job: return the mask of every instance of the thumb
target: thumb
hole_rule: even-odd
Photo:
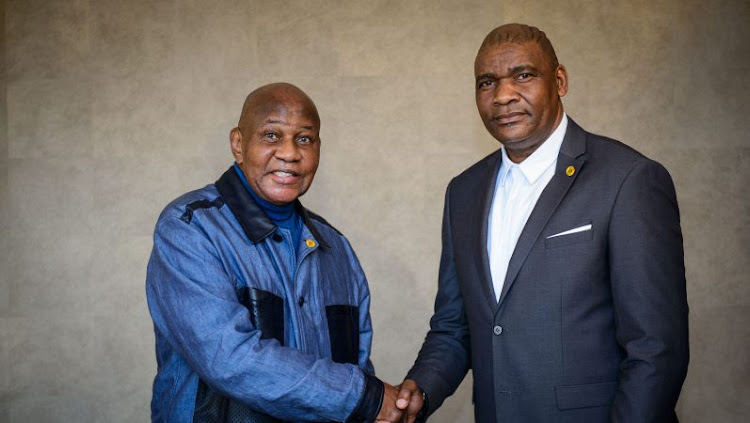
[[[406,409],[409,405],[413,393],[409,388],[402,387],[399,392],[396,403],[397,408],[401,410]]]

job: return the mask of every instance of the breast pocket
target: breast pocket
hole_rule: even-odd
[[[552,234],[545,237],[545,248],[555,248],[568,246],[592,240],[593,239],[594,231],[593,223],[589,221],[567,230],[564,229],[558,232],[552,232]]]

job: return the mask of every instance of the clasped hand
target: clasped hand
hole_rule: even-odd
[[[406,378],[400,385],[394,386],[384,382],[385,391],[382,405],[376,419],[376,423],[414,423],[419,412],[424,404],[423,396],[415,381]]]

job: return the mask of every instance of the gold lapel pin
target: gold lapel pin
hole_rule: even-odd
[[[576,171],[574,166],[568,166],[565,171],[566,175],[570,177],[574,175],[575,171]]]
[[[315,247],[316,244],[314,240],[310,239],[307,239],[305,242],[307,246],[307,247],[311,248]]]

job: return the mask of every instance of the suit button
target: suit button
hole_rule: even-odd
[[[502,326],[498,325],[495,325],[493,329],[493,333],[496,335],[501,335],[503,331],[503,330]]]

